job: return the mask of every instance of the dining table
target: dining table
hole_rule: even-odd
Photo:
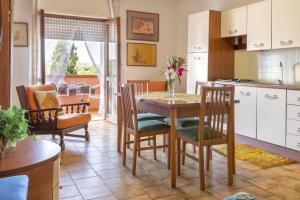
[[[177,153],[177,129],[176,122],[178,118],[194,117],[198,117],[200,113],[200,103],[201,96],[199,95],[183,93],[154,92],[153,92],[142,94],[136,96],[136,101],[137,109],[146,112],[157,114],[170,118],[171,136],[171,140],[169,144],[171,147],[171,156],[170,160],[171,164],[171,187],[174,188],[176,187],[176,171],[177,163],[176,165]],[[119,115],[118,124],[118,151],[121,152],[122,126],[122,120]],[[233,155],[233,171],[235,174],[235,155]],[[234,102],[236,103],[240,102],[235,100]],[[234,123],[232,126],[234,131]],[[233,141],[233,145],[236,143]],[[234,115],[234,109],[233,112]]]

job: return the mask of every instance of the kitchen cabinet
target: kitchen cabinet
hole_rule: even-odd
[[[188,69],[187,88],[187,92],[191,94],[194,94],[195,92],[195,87],[196,81],[207,82],[208,80],[208,53],[194,53],[188,55]]]
[[[209,34],[209,11],[205,11],[203,12],[190,15],[189,14],[188,23],[188,51],[189,53],[198,52],[208,52]]]
[[[288,90],[287,93],[287,104],[292,105],[299,105],[300,107],[300,91],[292,90]]]
[[[272,20],[272,12],[271,14],[272,6],[272,1],[270,0],[266,0],[260,2],[249,5],[248,4],[247,17],[247,49],[248,51],[257,50],[264,50],[271,49],[271,39],[272,33],[271,35],[272,24],[271,26]]]
[[[256,92],[257,88],[253,87],[236,86],[235,89],[235,99],[240,101],[239,103],[235,105],[235,132],[238,134],[246,136],[252,138],[256,138]]]
[[[221,11],[215,11],[209,10],[202,12],[193,14],[189,16],[188,31],[188,54],[187,71],[188,69],[187,78],[187,93],[195,93],[195,89],[196,81],[213,81],[217,79],[229,79],[234,77],[234,48],[231,43],[231,41],[220,39],[221,29],[220,31],[221,23]]]
[[[247,7],[245,6],[243,7],[236,8],[231,10],[223,11],[221,15],[221,37],[231,37],[235,36],[246,35],[247,33]]]
[[[300,136],[289,134],[287,134],[287,138],[286,147],[297,151],[300,151]]]
[[[280,89],[257,88],[257,139],[270,143],[282,146],[285,146],[286,131],[285,127],[286,123],[286,90]]]
[[[300,0],[273,0],[272,3],[272,48],[274,49],[285,48],[300,47],[300,25],[299,21],[300,17]]]

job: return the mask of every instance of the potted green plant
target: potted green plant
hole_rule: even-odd
[[[23,140],[28,137],[29,133],[28,126],[29,128],[28,122],[25,116],[26,111],[20,108],[15,107],[11,107],[6,110],[0,110],[0,157],[1,159],[4,155],[5,150],[8,144],[9,144],[13,147],[15,147],[17,143],[18,142]]]

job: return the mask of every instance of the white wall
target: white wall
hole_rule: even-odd
[[[108,0],[39,0],[39,8],[49,12],[62,13],[64,14],[77,15],[95,17],[101,17],[108,18],[110,15],[109,9]]]
[[[175,55],[176,51],[175,50],[176,47],[175,42],[175,5],[176,1],[172,0],[120,0],[120,6],[119,11],[121,19],[121,64],[122,80],[125,81],[129,79],[144,79],[159,80],[163,80],[163,76],[161,74],[166,65],[166,59],[167,55]],[[132,41],[126,40],[126,10],[131,10],[147,12],[158,13],[160,22],[159,31],[160,35],[159,42]],[[127,62],[126,54],[126,50],[127,42],[135,42],[150,43],[157,44],[157,67],[138,67],[126,66]]]
[[[12,105],[19,105],[19,102],[16,91],[16,86],[21,85],[27,85],[30,83],[31,61],[31,51],[32,47],[31,42],[31,31],[33,16],[33,7],[32,0],[15,0],[14,3],[13,22],[24,22],[28,23],[28,31],[29,47],[13,47],[12,52],[12,77],[11,84],[12,82],[11,93],[11,101]]]

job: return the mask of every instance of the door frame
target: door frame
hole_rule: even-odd
[[[2,40],[2,46],[0,50],[0,86],[1,84],[0,91],[0,106],[5,109],[9,107],[10,105],[10,91],[11,85],[10,87],[11,77],[11,21],[11,8],[12,4],[11,0],[0,0],[1,17],[2,31],[3,35]]]
[[[104,118],[105,120],[110,122],[116,124],[119,122],[119,114],[117,114],[121,112],[121,105],[120,98],[117,97],[117,94],[113,94],[115,95],[117,107],[116,108],[116,116],[110,116],[107,111],[108,111],[108,105],[109,101],[107,93],[108,86],[107,82],[109,77],[107,75],[109,63],[109,28],[107,28],[107,38],[106,51],[106,55],[105,74],[105,101],[105,111]],[[120,91],[119,85],[121,81],[121,33],[120,17],[115,18],[107,20],[108,27],[110,23],[116,23],[117,29],[116,36],[115,34],[117,46],[116,52],[117,56],[116,55],[117,61],[117,68],[116,81],[117,93],[121,92]]]

